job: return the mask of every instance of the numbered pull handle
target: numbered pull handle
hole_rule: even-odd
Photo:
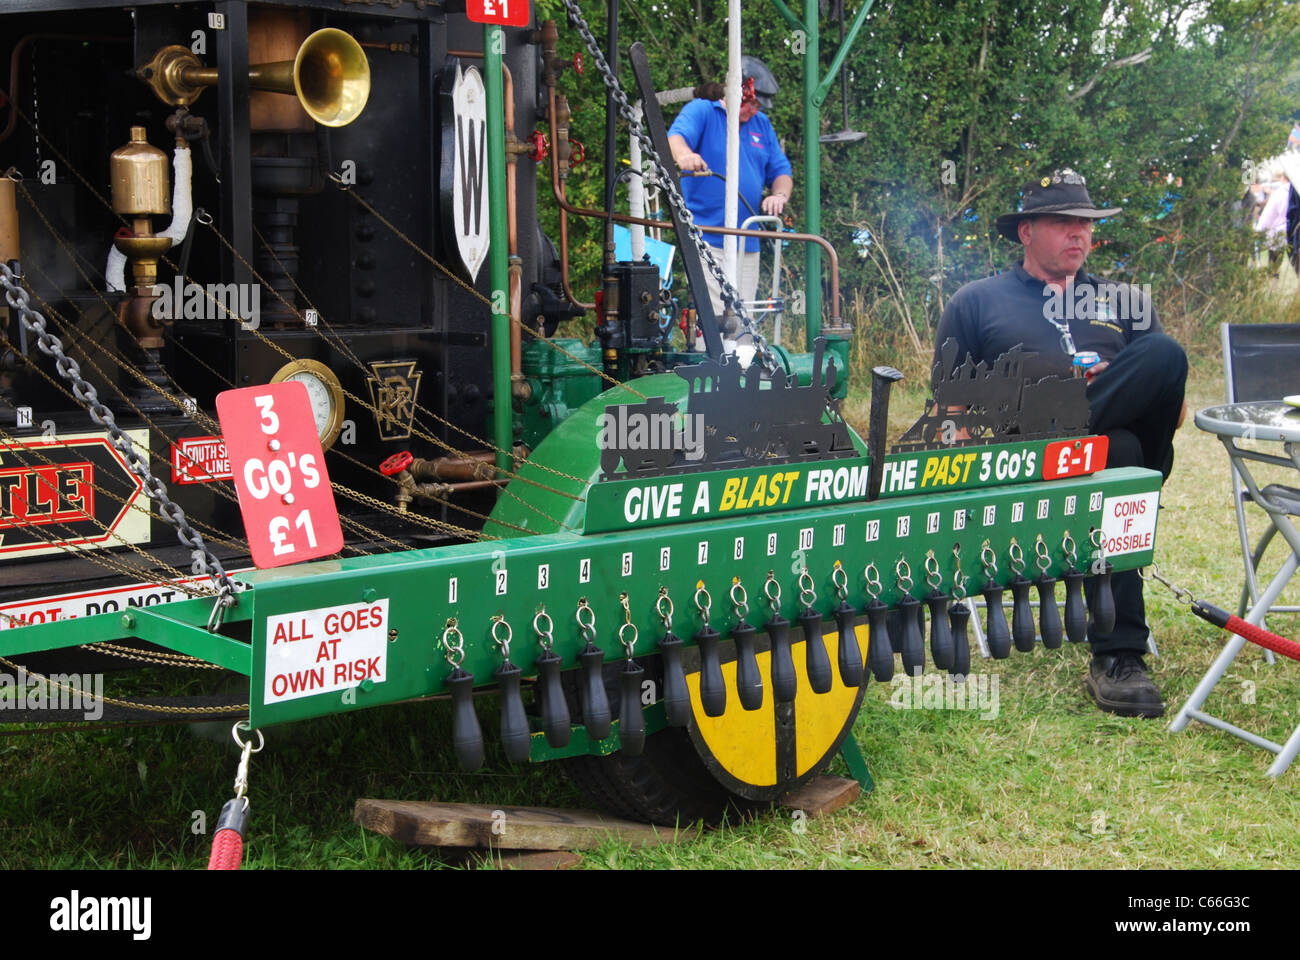
[[[774,697],[776,702],[786,703],[795,701],[797,690],[796,678],[789,636],[790,622],[778,614],[773,616],[767,625],[767,629],[771,646],[771,671]]]
[[[1116,621],[1116,613],[1111,582],[1113,567],[1109,561],[1103,561],[1103,573],[1095,575],[1091,586],[1092,600],[1092,613],[1095,627],[1099,636],[1104,636],[1114,632]]]
[[[888,607],[876,598],[872,598],[865,609],[869,630],[868,665],[877,682],[890,682],[894,673],[894,653],[887,625]]]
[[[995,659],[1004,659],[1009,656],[1011,647],[1011,636],[1002,606],[1003,587],[991,578],[981,590],[987,609],[986,636],[991,656]]]
[[[805,637],[805,663],[811,689],[816,693],[823,694],[831,690],[833,683],[832,669],[822,636],[822,618],[820,613],[811,607],[806,607],[797,619]]]
[[[681,656],[682,640],[669,631],[659,642],[663,660],[664,705],[667,722],[671,726],[682,727],[686,726],[690,716],[690,701]]]
[[[925,602],[929,609],[930,623],[930,647],[932,660],[937,669],[951,670],[953,665],[954,651],[954,642],[947,613],[948,605],[948,596],[936,589],[926,596]]]
[[[1039,630],[1046,649],[1059,649],[1063,641],[1063,630],[1060,614],[1055,601],[1055,589],[1056,579],[1044,574],[1034,581],[1039,600]]]
[[[1010,586],[1013,596],[1013,609],[1011,627],[1012,636],[1016,649],[1021,652],[1029,652],[1033,650],[1036,634],[1033,614],[1029,595],[1033,583],[1022,576],[1017,576],[1011,581]]]
[[[567,746],[571,735],[571,721],[567,703],[562,687],[560,677],[562,658],[550,651],[537,659],[539,704],[543,730],[549,745],[557,748]]]
[[[953,603],[949,608],[948,617],[953,643],[953,661],[949,672],[954,677],[968,675],[970,670],[970,648],[968,634],[968,624],[971,614],[970,608],[965,601]]]
[[[844,685],[851,688],[863,685],[865,681],[861,652],[856,636],[854,625],[857,611],[845,601],[841,601],[833,612],[837,624],[838,636],[838,653],[840,677]]]
[[[473,675],[457,667],[447,679],[446,684],[450,691],[452,702],[452,736],[454,750],[461,768],[466,771],[473,771],[482,767],[484,760],[484,744],[480,724],[472,702]]]
[[[915,676],[924,672],[925,662],[924,635],[918,615],[922,614],[920,601],[909,594],[904,594],[899,604],[903,626],[901,657],[905,673],[909,676]]]
[[[590,640],[578,656],[584,675],[581,691],[582,708],[584,725],[589,738],[593,740],[602,740],[608,737],[611,731],[611,717],[610,706],[604,684],[602,666],[605,653]]]
[[[528,761],[530,754],[530,733],[521,693],[521,669],[507,659],[497,670],[494,675],[499,686],[501,738],[507,760],[512,763],[523,763]]]
[[[619,676],[620,692],[619,736],[622,753],[627,756],[640,756],[644,750],[646,731],[645,719],[641,707],[641,686],[645,670],[634,661],[630,659],[625,661]]]
[[[726,690],[721,668],[717,646],[719,635],[717,631],[706,624],[695,634],[694,640],[700,651],[700,691],[701,703],[706,716],[713,717],[721,716],[725,712],[726,704]]]
[[[1064,624],[1069,641],[1073,643],[1083,642],[1087,637],[1087,626],[1088,616],[1083,594],[1083,583],[1086,575],[1072,567],[1064,575],[1066,586],[1066,594],[1064,618]]]
[[[763,701],[763,685],[757,662],[754,646],[755,628],[745,620],[740,620],[732,630],[732,636],[736,650],[736,666],[737,686],[740,703],[745,710],[752,711],[760,708]]]

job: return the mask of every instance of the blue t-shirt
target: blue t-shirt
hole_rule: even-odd
[[[792,167],[781,147],[770,121],[764,113],[758,112],[748,121],[740,125],[740,147],[739,156],[740,178],[739,194],[760,215],[763,188],[781,175],[791,175]],[[710,170],[726,175],[726,112],[721,102],[697,99],[688,102],[671,125],[669,135],[680,135],[692,150],[702,156]],[[697,223],[704,225],[724,226],[725,182],[718,177],[699,177],[685,176],[681,178],[683,196]],[[705,233],[704,237],[712,246],[721,247],[725,238],[723,234]],[[744,249],[752,253],[759,249],[759,240],[747,238]],[[739,223],[751,215],[742,202],[739,211]]]

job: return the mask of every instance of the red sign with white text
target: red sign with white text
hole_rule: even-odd
[[[297,381],[284,382],[226,391],[217,395],[216,404],[253,561],[257,568],[279,567],[340,552],[344,540],[306,387]]]
[[[172,444],[172,482],[182,484],[206,483],[232,478],[224,441],[221,437],[210,436],[185,437]]]
[[[466,13],[469,20],[478,23],[520,27],[526,26],[530,18],[529,0],[466,0]]]
[[[1093,473],[1105,469],[1108,451],[1108,437],[1102,435],[1076,438],[1049,443],[1045,448],[1042,474],[1044,481]]]

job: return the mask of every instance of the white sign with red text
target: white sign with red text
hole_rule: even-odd
[[[386,678],[386,661],[389,600],[385,599],[326,607],[268,617],[266,625],[264,703],[268,704],[357,687],[364,681],[383,682]]]
[[[1103,505],[1102,529],[1104,537],[1104,553],[1108,556],[1140,552],[1153,549],[1155,528],[1159,504],[1159,492],[1145,493],[1106,498]]]
[[[30,624],[45,623],[115,612],[133,607],[142,607],[188,599],[193,595],[181,589],[179,585],[195,584],[205,586],[210,582],[207,576],[196,576],[160,583],[138,583],[124,586],[23,600],[0,605],[0,631]],[[244,572],[249,568],[241,568],[228,573]]]

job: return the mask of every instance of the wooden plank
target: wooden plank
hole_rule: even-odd
[[[406,843],[422,846],[462,847],[520,850],[584,850],[599,847],[611,836],[635,846],[653,846],[663,842],[675,842],[677,838],[672,828],[659,828],[605,816],[591,811],[428,802],[397,801],[364,798],[357,801],[353,819],[367,829]]]
[[[860,785],[852,779],[830,776],[821,776],[814,779],[788,794],[777,805],[787,810],[802,810],[809,819],[835,812],[858,798],[861,792]]]

